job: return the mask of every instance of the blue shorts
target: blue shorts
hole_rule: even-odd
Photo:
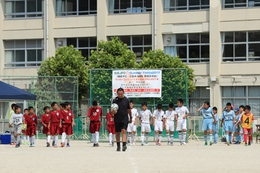
[[[224,130],[229,132],[233,132],[234,128],[234,125],[232,121],[225,121]]]
[[[202,129],[203,130],[201,131],[212,130],[212,127],[213,119],[203,119]]]
[[[212,128],[213,133],[218,133],[219,131],[219,124],[217,123],[218,124],[214,124],[213,123]]]
[[[235,125],[232,126],[234,126],[233,131],[233,132],[238,133],[239,132],[240,134],[241,126],[239,125],[237,125],[237,129]]]

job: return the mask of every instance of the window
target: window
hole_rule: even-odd
[[[191,114],[192,115],[200,115],[198,111],[197,113],[197,109],[206,101],[210,101],[210,90],[206,89],[206,87],[196,87],[196,90],[193,92],[191,94],[189,98],[189,104],[190,104],[189,106]]]
[[[5,41],[5,67],[35,67],[40,66],[44,56],[43,41],[44,40],[15,40],[11,41]]]
[[[209,9],[209,0],[164,0],[164,11],[172,11],[189,10],[194,10]]]
[[[209,33],[196,33],[192,34],[178,34],[167,37],[164,41],[168,44],[164,46],[164,52],[174,57],[178,56],[183,62],[188,63],[209,62]]]
[[[222,3],[223,1],[222,6],[222,8],[240,8],[255,7],[259,7],[260,5],[260,0],[223,0]]]
[[[91,54],[91,50],[96,50],[97,43],[97,39],[95,37],[91,37],[89,38],[67,38],[67,46],[73,45],[75,49],[80,50],[82,53],[83,57],[86,57],[87,60],[88,58]]]
[[[97,14],[97,0],[56,0],[56,15],[59,16],[77,15],[86,15]]]
[[[260,116],[260,86],[235,86],[229,87],[231,86],[224,86],[226,87],[222,87],[222,106],[224,107],[227,102],[231,102],[235,107],[239,107],[241,105],[250,105],[251,107],[251,112],[256,116]]]
[[[238,61],[259,61],[260,59],[260,49],[259,51],[260,43],[260,31],[252,31],[248,32],[228,32],[222,33],[222,58],[223,62]]]
[[[109,14],[120,13],[143,13],[147,12],[152,11],[152,0],[109,0],[109,6],[108,4],[109,10]]]
[[[25,18],[42,17],[43,15],[43,7],[44,1],[42,0],[5,0],[5,18]]]
[[[136,54],[137,60],[138,61],[140,61],[142,56],[144,52],[148,52],[148,51],[152,50],[152,37],[151,35],[147,35],[139,36],[141,35],[137,35],[133,36],[119,36],[119,39],[126,44],[129,48],[130,49]]]

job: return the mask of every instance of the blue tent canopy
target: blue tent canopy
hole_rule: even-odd
[[[0,100],[36,100],[36,95],[30,93],[18,88],[8,84],[1,81],[0,82]]]

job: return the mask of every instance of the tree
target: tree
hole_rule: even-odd
[[[79,98],[80,100],[87,94],[89,86],[89,76],[86,58],[82,57],[81,51],[75,50],[73,46],[68,46],[64,47],[61,47],[56,50],[55,56],[49,58],[42,62],[42,63],[38,71],[38,76],[77,76],[78,78],[79,90]],[[66,82],[64,81],[59,81],[64,83]]]
[[[92,89],[92,98],[100,102],[100,104],[106,104],[110,103],[112,92],[112,85],[111,87],[112,79],[112,69],[127,69],[136,68],[137,64],[136,61],[136,57],[135,53],[128,48],[126,44],[119,40],[117,36],[108,41],[99,41],[98,43],[97,50],[91,52],[91,56],[89,58],[89,69],[92,69],[90,76],[92,83],[91,87]],[[106,70],[92,70],[94,69],[108,69]]]

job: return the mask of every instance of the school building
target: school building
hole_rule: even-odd
[[[36,76],[39,67],[44,58],[54,55],[56,49],[61,46],[72,45],[81,52],[85,57],[89,56],[91,50],[95,49],[98,40],[107,40],[113,36],[117,36],[135,52],[139,61],[144,51],[152,49],[162,49],[167,53],[173,56],[179,56],[182,61],[194,69],[196,76],[194,80],[197,87],[196,91],[191,94],[189,101],[190,111],[195,114],[197,109],[205,100],[210,100],[211,105],[220,108],[229,101],[237,107],[242,104],[251,104],[255,116],[260,116],[260,0],[132,0],[0,0],[0,76]]]

